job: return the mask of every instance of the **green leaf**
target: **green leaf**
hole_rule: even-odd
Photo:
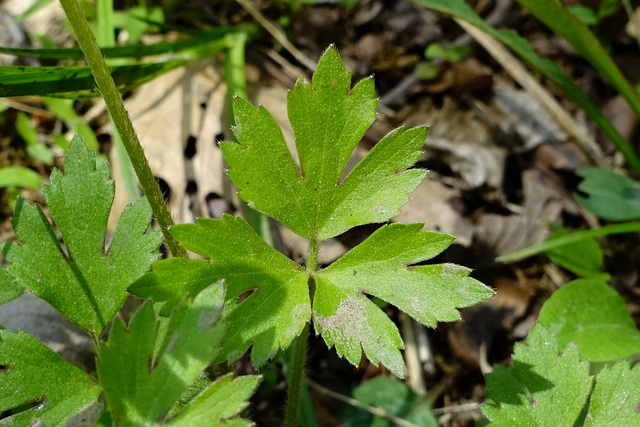
[[[490,297],[494,292],[469,276],[470,269],[451,264],[410,266],[434,257],[450,245],[454,238],[449,235],[431,232],[420,232],[423,224],[392,224],[380,228],[361,244],[315,276],[316,288],[313,306],[314,329],[322,336],[329,347],[334,345],[339,355],[343,355],[353,364],[358,365],[363,350],[370,361],[375,364],[382,363],[399,377],[404,377],[404,364],[399,349],[403,348],[401,337],[395,325],[382,310],[367,297],[374,296],[394,305],[425,325],[435,326],[437,322],[458,320],[460,315],[456,308],[469,306]]]
[[[608,274],[602,271],[604,259],[604,256],[599,244],[595,238],[587,238],[587,239],[547,251],[546,254],[552,261],[564,268],[582,277],[593,277],[608,278]],[[548,240],[554,240],[571,234],[571,230],[562,229],[555,232]]]
[[[640,425],[640,412],[638,408],[640,404],[640,365],[636,364],[631,370],[628,361],[620,361],[613,365],[605,366],[596,378],[595,385],[590,401],[589,411],[586,418],[585,427],[608,425],[613,426],[625,426]]]
[[[0,305],[10,301],[22,295],[24,291],[24,289],[15,283],[11,277],[7,274],[4,268],[0,268]]]
[[[95,81],[88,66],[45,67],[1,66],[0,71],[0,97],[10,97],[17,96],[62,94],[67,92],[95,90]],[[110,68],[112,75],[117,85],[128,87],[139,84],[167,71],[185,65],[189,61],[181,60],[163,62],[147,64],[115,66]]]
[[[452,62],[459,62],[463,60],[469,56],[471,52],[471,48],[467,45],[455,46],[447,48],[438,43],[430,43],[425,50],[424,55],[425,59],[430,59],[441,58],[447,61]]]
[[[187,249],[211,260],[171,259],[154,264],[153,271],[134,283],[128,290],[141,297],[168,302],[164,314],[187,293],[195,294],[213,281],[224,279],[228,287],[224,321],[231,323],[217,360],[235,361],[252,345],[251,359],[255,366],[261,366],[281,348],[286,348],[311,318],[329,346],[335,345],[339,353],[355,364],[360,361],[363,349],[373,363],[385,365],[398,376],[403,376],[404,368],[400,350],[404,346],[397,328],[368,296],[380,298],[395,305],[423,323],[433,326],[439,321],[458,320],[457,309],[488,298],[493,292],[468,276],[468,269],[452,265],[413,266],[442,252],[453,240],[452,236],[420,231],[422,224],[384,226],[363,243],[325,270],[317,271],[314,262],[305,270],[266,244],[244,220],[226,216],[221,220],[199,219],[197,225],[179,225],[171,229],[172,235]],[[241,98],[235,101],[237,143],[223,143],[222,147],[232,168],[229,173],[249,205],[276,217],[296,232],[312,240],[314,247],[322,240],[360,224],[388,220],[407,200],[407,194],[425,178],[426,171],[416,169],[405,171],[418,160],[427,129],[396,130],[387,135],[342,181],[345,165],[356,144],[375,116],[372,80],[364,80],[350,90],[350,77],[335,49],[331,46],[323,56],[313,79],[313,87],[300,80],[289,97],[289,115],[295,131],[297,148],[303,173],[301,177],[276,123],[263,108],[256,109]]]
[[[599,19],[596,13],[593,9],[589,7],[584,5],[577,4],[575,5],[569,6],[565,9],[577,18],[587,26],[593,26],[599,23]]]
[[[23,332],[14,333],[0,329],[0,412],[16,409],[17,413],[1,420],[3,425],[30,426],[36,418],[49,427],[64,426],[76,414],[97,401],[101,391],[92,379],[80,369],[65,361],[33,337]]]
[[[304,269],[266,244],[244,220],[225,215],[222,220],[198,218],[198,225],[188,224],[174,226],[171,231],[179,242],[187,249],[212,260],[209,261],[174,258],[155,263],[152,268],[153,272],[144,276],[129,288],[130,292],[143,298],[151,297],[156,301],[169,301],[169,307],[175,305],[186,292],[194,295],[213,282],[224,279],[227,286],[225,320],[229,326],[222,343],[222,351],[216,360],[235,361],[253,345],[251,356],[254,366],[259,367],[276,354],[278,348],[286,348],[301,331],[310,318],[311,310],[308,288],[308,275]],[[239,304],[237,298],[248,291],[253,292]]]
[[[148,231],[152,212],[145,198],[126,208],[121,217],[110,245],[105,249],[106,226],[114,196],[114,182],[109,179],[110,169],[106,162],[96,168],[94,156],[77,136],[71,141],[65,164],[65,174],[55,169],[51,175],[51,185],[44,188],[45,198],[64,241],[66,250],[62,248],[48,220],[40,209],[21,199],[16,202],[13,229],[23,244],[7,242],[0,246],[0,251],[12,265],[5,269],[21,286],[45,300],[76,324],[96,336],[102,332],[127,297],[126,287],[148,269],[149,265],[159,257],[158,248],[161,242],[161,233]]]
[[[53,156],[49,149],[38,140],[38,135],[36,131],[33,127],[30,120],[26,114],[22,112],[19,112],[16,119],[16,130],[26,144],[26,150],[28,155],[34,159],[38,160],[43,163],[49,165],[53,164]]]
[[[8,166],[0,168],[0,187],[18,187],[36,189],[42,187],[42,178],[38,173],[24,166]]]
[[[602,219],[613,221],[626,221],[640,219],[640,184],[628,177],[611,171],[594,167],[579,169],[578,175],[586,179],[580,183],[578,189],[588,195],[588,197],[576,196],[577,201],[587,209]]]
[[[159,323],[152,304],[147,302],[137,311],[126,329],[122,322],[116,320],[109,341],[101,346],[97,369],[114,421],[129,425],[153,425],[164,418],[170,408],[189,386],[208,365],[219,349],[219,345],[225,330],[225,324],[219,322],[223,305],[225,291],[222,283],[214,283],[194,298],[188,297],[177,307],[170,320],[166,334],[158,335]],[[195,425],[215,425],[239,412],[259,381],[259,377],[249,377],[230,384],[230,376],[212,384],[175,415],[176,425],[186,425],[190,422],[199,421]],[[160,351],[156,353],[156,340],[161,340]]]
[[[549,328],[556,336],[560,346],[564,346],[570,342],[576,343],[579,347],[583,359],[590,359],[594,361],[609,361],[635,354],[640,352],[640,333],[628,311],[625,303],[618,293],[603,281],[595,279],[582,279],[568,283],[555,292],[547,301],[542,308],[539,316],[539,322]]]
[[[419,159],[427,131],[424,127],[409,130],[397,129],[382,139],[360,163],[342,180],[347,162],[357,144],[375,118],[376,101],[373,80],[369,77],[351,88],[351,75],[345,68],[335,48],[331,46],[321,57],[311,85],[301,77],[288,97],[288,113],[294,132],[300,167],[299,171],[287,147],[281,130],[268,112],[262,107],[256,109],[245,100],[235,99],[234,110],[237,123],[234,130],[238,143],[224,142],[220,145],[230,166],[229,176],[240,189],[239,195],[252,207],[277,219],[296,233],[309,239],[322,240],[335,236],[355,226],[373,222],[384,222],[399,213],[400,207],[408,201],[408,193],[414,190],[425,178],[426,171],[418,169],[406,170]]]
[[[387,414],[404,419],[424,427],[437,427],[439,424],[428,404],[421,403],[421,398],[410,390],[408,386],[402,382],[390,377],[377,376],[356,387],[352,392],[352,397],[358,401],[367,405],[384,410]],[[391,427],[397,425],[388,419],[376,416],[359,408],[352,406],[344,406],[340,414],[340,419],[346,427],[368,426],[373,427]]]
[[[248,427],[254,424],[246,420],[236,419],[228,419],[240,412],[248,406],[248,400],[256,389],[261,378],[260,376],[243,376],[232,381],[232,375],[226,375],[213,383],[206,389],[192,400],[171,422],[172,427],[183,426],[187,427],[201,425],[228,427]]]
[[[516,344],[513,359],[513,367],[495,366],[493,372],[487,375],[487,393],[490,401],[482,406],[482,410],[494,424],[502,426],[572,426],[578,417],[591,391],[592,379],[589,375],[589,362],[581,362],[578,348],[571,345],[564,347],[560,355],[558,344],[552,332],[537,322],[529,334],[526,345],[521,343]]]

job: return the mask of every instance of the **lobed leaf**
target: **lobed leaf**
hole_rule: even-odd
[[[596,377],[594,389],[590,399],[589,409],[584,426],[589,427],[598,425],[625,426],[640,425],[640,413],[638,409],[640,405],[640,365],[636,364],[632,370],[628,361],[619,361],[612,365],[605,366]]]
[[[344,355],[352,364],[359,364],[362,350],[373,364],[382,363],[397,376],[404,377],[404,363],[399,349],[404,347],[397,328],[384,312],[367,297],[374,296],[390,303],[425,325],[435,326],[437,322],[458,320],[460,315],[456,308],[466,307],[489,298],[493,291],[469,276],[470,269],[451,264],[411,266],[436,256],[451,244],[453,237],[445,234],[430,232],[421,232],[422,224],[391,224],[380,228],[361,244],[328,267],[315,275],[315,294],[313,304],[313,318],[317,333],[321,334],[329,347],[334,345],[339,355]]]
[[[114,183],[109,179],[110,169],[106,162],[96,168],[94,155],[87,149],[80,137],[75,137],[71,143],[65,163],[65,174],[55,169],[51,175],[51,186],[44,188],[45,198],[64,241],[66,250],[62,248],[48,220],[40,209],[21,199],[16,202],[12,226],[21,243],[6,242],[0,246],[0,251],[11,264],[5,271],[16,280],[18,284],[46,301],[72,321],[95,336],[100,334],[121,306],[127,296],[126,287],[148,269],[150,264],[159,258],[158,248],[162,238],[160,232],[148,232],[152,212],[145,198],[132,206],[128,206],[122,214],[109,248],[105,250],[106,227],[114,195]]]
[[[188,224],[173,226],[171,231],[179,242],[187,249],[206,257],[212,261],[173,258],[153,264],[152,273],[144,276],[130,287],[129,291],[142,298],[152,298],[156,301],[168,301],[170,308],[187,292],[195,295],[210,283],[224,279],[227,286],[225,321],[230,323],[222,342],[222,351],[216,360],[235,361],[253,345],[251,357],[255,366],[260,367],[281,348],[286,348],[301,331],[310,318],[311,310],[307,283],[308,275],[304,269],[266,244],[244,220],[225,215],[222,220],[198,218],[198,225]],[[237,301],[240,296],[247,296],[242,302]]]
[[[582,358],[594,361],[610,361],[640,353],[640,332],[627,309],[626,304],[619,294],[604,281],[596,279],[580,279],[567,284],[558,290],[546,301],[539,314],[539,322],[543,324],[554,333],[561,347],[571,342],[575,342],[579,346]]]
[[[268,246],[244,220],[225,216],[222,220],[198,219],[198,225],[178,225],[171,232],[184,247],[211,260],[165,260],[154,265],[151,272],[128,288],[139,297],[168,302],[163,314],[187,292],[195,294],[213,281],[224,279],[228,287],[225,315],[230,327],[222,343],[223,350],[217,360],[235,361],[252,345],[251,361],[258,367],[275,355],[279,348],[286,348],[313,315],[316,331],[352,363],[359,363],[363,350],[374,364],[382,363],[398,376],[403,376],[402,341],[395,325],[366,296],[375,296],[394,304],[422,323],[433,326],[439,321],[458,320],[458,309],[488,298],[493,291],[468,276],[469,269],[452,265],[413,266],[442,252],[454,240],[451,236],[421,231],[422,224],[384,226],[364,242],[325,270],[304,269]],[[288,99],[289,116],[293,126],[300,163],[300,172],[286,145],[278,125],[264,108],[255,108],[241,98],[235,101],[237,143],[225,142],[221,146],[231,167],[229,174],[240,189],[240,195],[253,207],[275,217],[297,233],[317,243],[357,225],[385,221],[396,214],[407,199],[407,195],[426,177],[426,170],[409,169],[421,156],[421,148],[427,133],[426,128],[398,129],[388,134],[343,178],[349,156],[376,115],[372,79],[365,79],[350,90],[350,75],[333,46],[322,56],[311,85],[300,79]]]
[[[101,389],[85,372],[65,361],[35,338],[23,332],[14,333],[6,330],[0,330],[0,412],[15,410],[13,414],[2,420],[2,425],[32,426],[37,419],[49,427],[64,426],[76,415],[86,408],[97,404]]]
[[[103,385],[106,397],[115,421],[127,425],[154,425],[165,417],[172,406],[189,386],[209,364],[217,352],[226,327],[220,320],[224,301],[225,289],[221,283],[215,283],[202,291],[194,298],[187,296],[174,311],[164,334],[158,334],[159,323],[151,303],[147,302],[135,314],[126,329],[121,321],[115,322],[109,341],[102,345],[97,365],[98,376]],[[176,414],[173,420],[167,418],[166,423],[180,425],[219,425],[224,419],[234,416],[242,409],[259,381],[259,377],[251,376],[231,382],[231,377],[226,377],[213,383]],[[245,421],[237,425],[247,425]]]
[[[296,233],[309,239],[322,240],[335,236],[355,226],[373,222],[383,222],[398,214],[401,206],[408,201],[408,196],[426,177],[427,172],[419,169],[408,170],[421,156],[421,149],[427,134],[426,128],[417,128],[409,130],[397,129],[382,139],[360,163],[343,179],[347,162],[359,141],[374,120],[377,101],[374,96],[374,87],[372,78],[364,79],[351,89],[351,75],[345,68],[333,45],[322,55],[311,84],[300,78],[288,96],[288,114],[294,131],[300,171],[288,149],[279,126],[263,107],[256,109],[245,100],[235,99],[234,110],[237,124],[233,131],[239,143],[223,142],[221,148],[231,168],[227,173],[240,190],[239,195],[252,207],[277,219]]]
[[[239,419],[228,419],[240,412],[248,406],[248,400],[256,389],[260,380],[260,376],[244,376],[232,380],[232,375],[226,375],[213,383],[189,403],[171,422],[171,427],[203,425],[231,427],[247,427],[253,425],[250,421]]]
[[[537,322],[532,328],[527,339],[527,345],[520,343],[516,344],[513,359],[513,367],[509,368],[499,365],[494,366],[494,371],[486,376],[488,397],[491,403],[485,403],[482,407],[483,412],[497,425],[509,426],[518,425],[546,426],[573,425],[578,418],[591,391],[593,381],[589,374],[589,362],[581,362],[578,347],[571,345],[566,346],[559,356],[559,348],[555,337],[551,331]]]

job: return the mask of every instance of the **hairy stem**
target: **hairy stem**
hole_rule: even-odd
[[[307,344],[309,333],[309,326],[306,325],[299,336],[294,341],[290,368],[288,378],[287,403],[284,424],[285,427],[296,427],[298,424],[301,402],[302,390],[305,379],[304,369],[306,360],[307,348]]]
[[[302,394],[302,390],[305,385],[305,376],[304,371],[306,360],[309,331],[309,325],[306,325],[301,334],[294,340],[290,367],[288,375],[287,405],[285,417],[285,427],[294,427],[298,425]],[[309,255],[307,262],[307,270],[314,272],[317,270],[317,262],[320,242],[316,240],[310,240]],[[309,283],[311,298],[313,298],[313,288],[316,284],[312,283],[313,278],[311,278]]]
[[[133,166],[141,186],[149,201],[151,208],[165,239],[167,245],[173,256],[186,257],[186,251],[182,248],[171,234],[169,228],[173,225],[173,221],[150,167],[123,102],[122,97],[113,80],[106,62],[77,0],[59,0],[72,26],[76,37],[94,76],[98,88],[103,97],[116,128],[120,135]]]

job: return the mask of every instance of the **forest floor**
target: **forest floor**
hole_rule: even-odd
[[[577,142],[535,98],[514,81],[511,70],[504,68],[453,20],[407,1],[365,0],[348,9],[331,1],[293,8],[286,2],[259,1],[258,11],[266,18],[280,23],[298,53],[315,62],[328,45],[335,43],[355,82],[373,74],[380,99],[377,118],[353,156],[361,159],[386,133],[400,126],[431,126],[418,167],[432,171],[394,222],[424,222],[425,228],[455,235],[457,241],[433,262],[454,262],[474,269],[472,275],[498,292],[493,299],[463,311],[463,321],[427,329],[406,319],[391,305],[385,309],[414,348],[419,361],[418,370],[408,372],[410,388],[432,400],[442,426],[471,426],[483,416],[478,406],[485,397],[485,376],[493,364],[509,363],[514,343],[525,338],[543,303],[555,290],[576,277],[541,255],[512,263],[497,263],[494,258],[543,242],[551,235],[549,223],[575,230],[597,226],[600,221],[573,199],[581,179],[575,172],[593,162]],[[224,212],[239,212],[242,208],[225,178],[224,165],[215,141],[229,138],[220,59],[199,62],[151,81],[128,96],[126,102],[156,174],[164,188],[176,221],[189,223],[197,216],[219,217]],[[476,0],[469,4],[494,27],[514,29],[528,40],[538,55],[557,61],[633,145],[638,148],[637,118],[625,103],[586,61],[562,40],[510,0]],[[299,76],[312,77],[296,52],[286,50],[265,32],[247,46],[247,72],[250,102],[263,104],[283,127],[286,139],[293,142],[286,118],[286,92]],[[328,394],[327,390],[348,396],[355,387],[388,371],[364,361],[354,368],[312,333],[307,370],[314,410],[322,426],[339,426],[343,402]],[[638,236],[625,235],[607,239],[604,270],[611,274],[611,285],[623,296],[633,317],[640,323]],[[622,8],[594,28],[609,45],[614,59],[634,83],[640,59],[636,43],[625,26],[628,19]],[[184,17],[198,16],[197,22],[176,16],[175,25],[219,26],[255,21],[238,3],[186,0],[180,9]],[[286,391],[282,369],[273,364],[269,385],[254,397],[249,416],[260,426],[280,426]],[[14,129],[15,113],[6,109],[0,129],[0,165],[25,164],[47,175],[50,169],[28,157]],[[620,162],[612,145],[568,98],[541,76],[534,77],[596,141],[614,166]],[[319,261],[325,266],[352,248],[379,226],[356,227],[325,245]],[[99,103],[82,101],[77,108],[95,130],[104,152],[108,154],[111,144],[106,113]],[[305,243],[275,224],[281,250],[302,263],[306,255]],[[0,241],[12,238],[6,191],[0,189]],[[61,124],[37,110],[30,115],[42,133]],[[425,47],[436,44],[449,53],[454,47],[458,57],[425,59]],[[17,100],[20,104],[42,109],[41,101],[33,98]],[[253,372],[247,358],[234,366],[241,373]],[[31,200],[42,202],[42,194],[36,191],[24,195]],[[123,191],[117,192],[120,209],[127,202]],[[597,1],[579,2],[592,7]]]

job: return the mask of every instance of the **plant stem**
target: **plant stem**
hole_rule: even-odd
[[[169,231],[173,221],[150,167],[123,102],[122,97],[113,80],[106,62],[77,0],[59,0],[72,26],[76,37],[94,76],[99,90],[103,97],[116,128],[121,137],[142,188],[148,199],[152,210],[165,239],[167,246],[174,257],[186,257],[186,250],[181,247]]]
[[[309,325],[306,325],[301,334],[294,340],[290,367],[288,375],[287,405],[284,423],[285,427],[294,427],[298,425],[298,419],[300,411],[302,389],[304,386],[305,378],[304,369],[306,361],[307,345],[309,333]],[[307,269],[312,272],[317,271],[317,262],[320,242],[317,240],[310,240],[309,254],[307,262]],[[314,283],[310,283],[310,293],[312,299],[313,297],[313,291]],[[311,277],[310,281],[315,280]]]
[[[294,341],[290,368],[288,378],[287,403],[284,424],[285,427],[296,427],[298,424],[301,402],[302,390],[305,375],[304,368],[306,360],[307,344],[309,333],[309,326],[306,324],[300,335]]]

